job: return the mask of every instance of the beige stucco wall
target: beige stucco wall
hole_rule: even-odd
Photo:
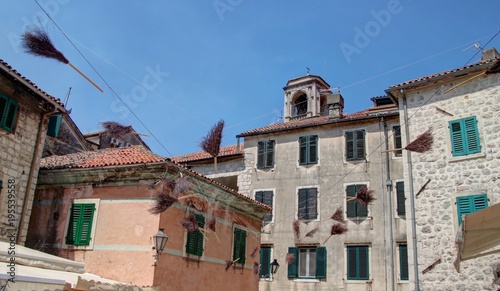
[[[408,101],[409,131],[411,140],[429,128],[433,131],[434,143],[431,151],[421,154],[411,153],[414,188],[417,192],[429,178],[431,180],[424,190],[415,200],[415,206],[419,278],[421,290],[496,290],[499,285],[493,285],[493,266],[500,265],[500,255],[493,255],[462,262],[460,274],[454,269],[453,264],[456,255],[455,238],[458,227],[456,197],[461,196],[486,193],[489,200],[488,204],[492,205],[500,202],[500,185],[498,181],[500,174],[500,93],[500,74],[494,74],[481,77],[460,86],[448,93],[443,91],[470,77],[469,75],[450,82],[405,91]],[[453,157],[451,153],[450,137],[448,121],[463,118],[476,115],[482,148],[481,153],[466,157]],[[408,246],[411,286],[413,291],[415,275],[413,271],[413,245],[408,232]],[[434,268],[424,274],[421,272],[439,259],[442,259]],[[405,154],[405,178],[408,182],[408,161]],[[403,129],[403,142],[407,135]],[[408,220],[407,228],[411,229],[411,224]],[[402,123],[405,118],[401,110]],[[409,199],[406,207],[409,209]],[[402,108],[402,98],[400,102]]]
[[[246,137],[245,142],[246,174],[240,178],[251,177],[249,182],[250,188],[242,193],[253,197],[256,190],[274,190],[274,222],[263,228],[262,243],[273,247],[273,258],[277,258],[282,266],[272,282],[261,281],[261,290],[277,290],[281,289],[304,290],[376,290],[385,290],[386,286],[390,287],[389,240],[388,221],[392,218],[395,243],[406,241],[406,225],[405,219],[396,216],[395,188],[392,189],[392,217],[388,213],[388,196],[385,184],[387,177],[385,162],[385,154],[381,154],[381,150],[385,148],[383,126],[379,119],[365,121],[333,124],[293,131],[287,131],[280,133]],[[306,244],[315,245],[323,245],[329,234],[332,223],[330,217],[340,205],[345,210],[345,188],[347,184],[367,184],[374,192],[377,200],[369,207],[369,218],[361,221],[348,221],[348,232],[340,236],[331,237],[326,243],[327,251],[327,281],[309,282],[288,279],[285,257],[289,247]],[[370,278],[374,280],[371,285],[364,281],[355,282],[346,280],[345,245],[364,243],[370,245]],[[307,224],[301,222],[301,237],[298,241],[291,226],[297,215],[297,188],[306,186],[317,187],[319,197],[318,201],[319,219]],[[346,162],[344,131],[366,129],[366,145],[367,161]],[[319,161],[317,165],[303,166],[298,164],[298,138],[307,135],[319,135]],[[256,169],[257,141],[270,139],[275,140],[275,168],[264,170]],[[395,182],[403,179],[402,159],[390,154],[391,179]],[[391,130],[393,125],[400,124],[397,116],[386,120],[389,130],[389,147],[394,148]],[[319,225],[319,229],[313,238],[304,238],[304,234]],[[408,283],[396,283],[396,290],[406,290]],[[399,258],[394,244],[394,261],[396,265]],[[399,273],[396,267],[395,276]]]

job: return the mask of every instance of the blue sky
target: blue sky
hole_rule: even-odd
[[[0,57],[48,93],[64,100],[72,87],[67,107],[72,109],[71,117],[84,133],[101,129],[98,123],[109,120],[132,125],[140,133],[152,132],[154,136],[144,138],[154,152],[168,157],[201,150],[197,143],[220,118],[226,121],[223,145],[235,144],[237,133],[277,122],[283,110],[283,88],[288,80],[306,74],[309,66],[311,74],[322,76],[332,87],[340,87],[345,100],[345,112],[352,113],[372,106],[371,97],[383,95],[388,86],[419,77],[463,66],[481,59],[473,44],[479,41],[481,46],[500,48],[500,35],[487,43],[500,29],[500,1],[424,1],[412,0],[366,1],[231,0],[111,1],[37,0],[62,31],[49,19],[35,1],[3,0],[0,5]],[[68,66],[53,60],[34,57],[23,52],[19,45],[19,38],[29,25],[37,25],[47,30],[56,48],[103,89],[103,94]],[[125,107],[120,99],[132,110],[133,114]]]

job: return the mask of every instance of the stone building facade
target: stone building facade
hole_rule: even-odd
[[[406,209],[414,209],[414,220],[407,218],[410,290],[497,290],[499,286],[494,282],[498,277],[497,271],[500,264],[500,254],[494,254],[461,262],[458,273],[453,264],[457,256],[455,240],[460,227],[462,215],[474,212],[500,202],[500,70],[500,56],[495,49],[483,52],[483,59],[475,64],[409,81],[389,87],[386,91],[399,104],[400,112],[403,144],[407,144],[416,139],[418,135],[432,129],[433,143],[431,150],[420,154],[408,151],[403,152],[404,168],[404,179],[406,191],[411,199],[407,199]]]
[[[67,112],[61,102],[40,89],[33,83],[21,75],[6,63],[0,60],[0,194],[0,240],[17,242],[22,245],[25,241],[38,174],[38,166],[42,154],[43,146],[47,131],[50,116],[56,114],[63,114]]]

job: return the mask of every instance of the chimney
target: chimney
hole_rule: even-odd
[[[344,106],[344,99],[340,93],[341,92],[337,93],[329,94],[326,96],[327,100],[328,114],[330,118],[337,119],[342,117],[342,114]]]
[[[498,51],[494,48],[488,48],[490,49],[483,50],[482,55],[482,61],[486,61],[496,59],[500,59],[500,55]]]

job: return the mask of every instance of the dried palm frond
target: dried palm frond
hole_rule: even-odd
[[[342,207],[338,207],[335,212],[331,217],[331,219],[345,224],[344,216]]]
[[[200,141],[199,145],[202,149],[214,158],[214,173],[218,172],[217,171],[217,156],[219,155],[220,147],[222,140],[222,134],[224,126],[224,122],[222,119],[212,127],[207,135]]]
[[[331,228],[330,235],[325,241],[323,244],[324,244],[328,241],[331,236],[336,235],[340,235],[348,231],[347,227],[340,223],[334,223]]]
[[[153,207],[150,207],[149,212],[153,214],[159,214],[163,212],[173,205],[174,203],[178,201],[178,199],[168,194],[162,193],[158,193],[155,198]]]
[[[259,248],[258,247],[254,247],[253,251],[251,252],[250,257],[254,258]]]
[[[254,262],[253,267],[254,274],[258,274],[260,269],[260,264],[258,262]]]
[[[188,230],[188,232],[193,232],[199,229],[198,224],[198,222],[196,218],[192,213],[188,212],[186,212],[186,219],[182,221],[179,222],[182,226]]]
[[[211,217],[207,222],[207,226],[211,231],[216,232],[216,219],[215,217]]]
[[[37,56],[54,59],[65,64],[69,65],[77,72],[98,89],[98,90],[102,92],[104,91],[72,64],[69,61],[63,54],[63,53],[56,49],[46,31],[41,28],[37,27],[32,27],[22,35],[22,40],[21,44],[24,49],[26,53]]]
[[[357,201],[360,205],[365,206],[366,206],[372,203],[372,202],[377,199],[373,196],[374,190],[368,189],[365,185],[358,190],[358,191],[355,197],[345,197],[347,198],[347,202],[353,201]]]
[[[384,152],[390,152],[403,150],[407,150],[420,153],[426,152],[432,148],[433,140],[432,131],[433,130],[429,129],[428,130],[421,134],[413,141],[405,147],[403,148],[399,148],[381,151]]]
[[[317,226],[313,229],[305,234],[305,237],[313,237],[315,233],[319,230],[319,225]]]
[[[187,181],[187,179],[181,175],[181,177],[175,180],[175,185],[173,189],[173,194],[178,196],[179,195],[183,194],[187,194],[188,192],[192,187],[191,183]]]
[[[285,260],[287,264],[292,264],[295,260],[295,255],[292,253],[287,253],[286,256]]]
[[[295,235],[296,238],[298,239],[300,236],[300,220],[294,220],[293,224],[293,228]]]
[[[131,126],[126,126],[116,122],[110,121],[104,121],[106,122],[101,122],[101,126],[110,134],[116,137],[116,138],[120,138],[129,133],[133,131]]]

